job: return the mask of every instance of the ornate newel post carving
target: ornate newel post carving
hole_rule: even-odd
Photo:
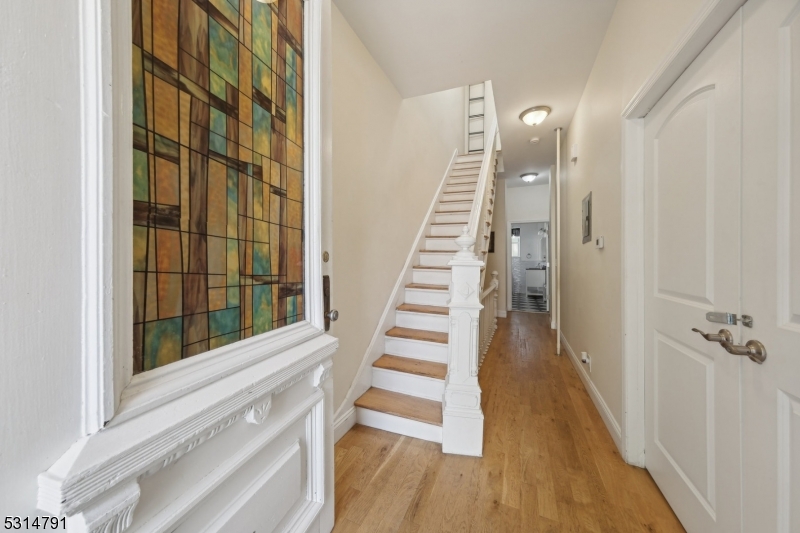
[[[485,265],[470,249],[475,243],[475,238],[470,236],[465,225],[462,235],[455,241],[461,249],[448,264],[452,269],[452,279],[450,287],[450,310],[448,372],[446,379],[443,406],[443,452],[476,456],[482,456],[484,418],[481,408],[481,390],[478,383],[479,345],[479,315],[482,308],[480,301],[481,290],[480,283],[481,268]]]

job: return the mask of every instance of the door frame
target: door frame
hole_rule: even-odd
[[[326,520],[332,520],[332,404],[331,358],[339,341],[324,334],[321,249],[322,239],[322,173],[330,166],[328,101],[323,101],[323,76],[329,76],[330,49],[322,44],[329,36],[330,0],[305,0],[304,21],[305,110],[304,117],[304,255],[305,318],[301,322],[132,377],[132,320],[132,134],[130,117],[132,98],[130,0],[80,0],[80,121],[82,226],[81,391],[83,408],[80,439],[39,478],[39,508],[74,522],[113,521],[120,532],[128,526],[140,494],[138,477],[152,475],[240,420],[257,425],[264,422],[274,396],[293,386],[311,384],[313,391],[292,416],[307,417],[309,505],[304,508],[297,528],[314,520],[325,506]],[[145,442],[136,442],[143,421],[159,429]],[[182,503],[186,514],[203,499],[202,493]],[[249,368],[244,384],[237,373]],[[173,410],[156,409],[170,402]]]
[[[645,252],[644,231],[645,215],[643,206],[645,177],[644,158],[644,120],[647,114],[743,4],[747,0],[706,0],[666,56],[640,87],[622,112],[621,200],[622,204],[622,318],[621,323],[623,343],[622,352],[623,414],[621,428],[622,455],[628,464],[645,467],[645,398],[644,289],[645,269],[644,264]]]
[[[513,311],[512,306],[513,287],[512,272],[511,239],[511,231],[513,223],[514,224],[547,223],[552,227],[551,221],[549,218],[545,220],[537,219],[538,220],[507,221],[506,236],[506,295],[507,293],[506,303],[507,311]],[[551,305],[552,310],[552,287],[548,286]],[[548,256],[550,252],[548,248]]]

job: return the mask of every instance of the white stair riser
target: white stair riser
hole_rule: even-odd
[[[461,170],[453,170],[450,175],[452,177],[470,176],[476,179],[479,173],[479,169],[465,169]]]
[[[436,238],[432,239],[426,239],[425,243],[425,249],[433,251],[437,250],[446,251],[451,251],[455,252],[460,250],[460,247],[457,246],[454,239],[446,238]]]
[[[427,313],[420,313],[404,311],[396,311],[396,326],[420,330],[441,332],[446,334],[449,330],[449,315],[439,315]]]
[[[405,288],[405,303],[422,305],[445,306],[448,304],[449,298],[449,292],[436,290],[419,289]]]
[[[412,396],[441,402],[443,400],[444,388],[444,380],[421,376],[412,374],[373,367],[372,374],[372,386],[377,388]]]
[[[463,155],[457,157],[457,163],[478,162],[482,162],[484,156],[483,152],[479,154]]]
[[[448,345],[439,343],[385,336],[385,354],[394,355],[446,364],[448,353]]]
[[[442,443],[442,427],[424,423],[388,414],[357,407],[356,412],[357,422],[362,425],[411,437],[438,443]]]
[[[470,193],[473,198],[475,194],[476,186],[471,184],[465,185],[451,185],[446,187],[445,192],[448,193],[457,193],[455,192],[464,193]]]
[[[467,224],[469,220],[469,213],[435,213],[435,223],[460,223]]]
[[[438,211],[442,212],[465,211],[470,211],[472,207],[472,201],[466,201],[462,202],[455,202],[439,203]]]
[[[431,236],[446,236],[456,238],[462,234],[463,224],[454,224],[450,225],[431,225]]]
[[[420,269],[414,268],[412,272],[412,282],[421,284],[444,285],[449,285],[451,278],[451,270],[427,269]]]
[[[480,168],[482,164],[482,158],[481,160],[472,162],[456,162],[453,167],[454,169],[475,168]]]
[[[447,183],[448,186],[457,185],[470,185],[474,188],[478,187],[477,186],[477,178],[471,177],[457,177],[453,178],[450,178]]]
[[[420,265],[425,266],[447,266],[449,262],[454,256],[449,254],[433,253],[427,254],[424,252],[420,252]]]
[[[459,192],[455,193],[447,193],[442,196],[442,200],[446,202],[451,201],[467,201],[472,202],[475,196],[474,192]]]

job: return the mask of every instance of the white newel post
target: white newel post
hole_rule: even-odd
[[[463,233],[456,241],[461,249],[448,264],[452,267],[452,278],[450,288],[450,308],[448,371],[446,379],[443,406],[443,452],[463,455],[482,456],[484,418],[481,407],[481,390],[478,382],[479,348],[479,317],[482,306],[480,302],[481,291],[480,282],[481,269],[484,264],[470,249],[475,243],[475,238],[471,237],[466,226]]]

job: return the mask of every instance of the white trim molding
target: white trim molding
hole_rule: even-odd
[[[582,382],[605,424],[620,453],[624,455],[622,432],[620,425],[614,417],[610,409],[573,350],[562,332],[561,335],[562,346],[566,349],[567,354]]]
[[[117,106],[112,104],[112,82],[111,3],[106,0],[82,0],[80,4],[81,151],[82,243],[82,291],[83,295],[82,318],[83,434],[90,434],[103,427],[104,423],[113,416],[115,400],[114,387],[114,363],[111,356],[114,346],[113,313],[113,244],[112,235],[114,208],[113,165],[112,134],[114,122],[111,109],[118,110]]]
[[[644,313],[644,146],[644,119],[623,120],[622,133],[622,317],[621,321],[623,353],[622,363],[623,433],[624,446],[621,454],[629,464],[645,467],[645,416]]]
[[[706,0],[653,73],[647,78],[622,112],[621,202],[622,206],[622,323],[623,353],[622,376],[623,418],[621,426],[621,440],[618,444],[623,457],[630,464],[645,467],[645,371],[644,320],[644,169],[644,118],[654,106],[746,0]]]
[[[339,345],[337,340],[325,335],[306,344],[288,350],[192,394],[175,400],[157,416],[136,417],[79,440],[46,472],[39,476],[39,508],[58,516],[72,516],[89,512],[101,501],[117,497],[109,490],[135,481],[144,476],[153,475],[240,420],[244,420],[251,410],[266,403],[267,399],[308,378],[317,382],[329,378],[330,358]],[[319,377],[311,376],[319,370]]]
[[[338,442],[356,423],[357,414],[355,406],[352,406],[337,417],[334,422],[334,443]]]

